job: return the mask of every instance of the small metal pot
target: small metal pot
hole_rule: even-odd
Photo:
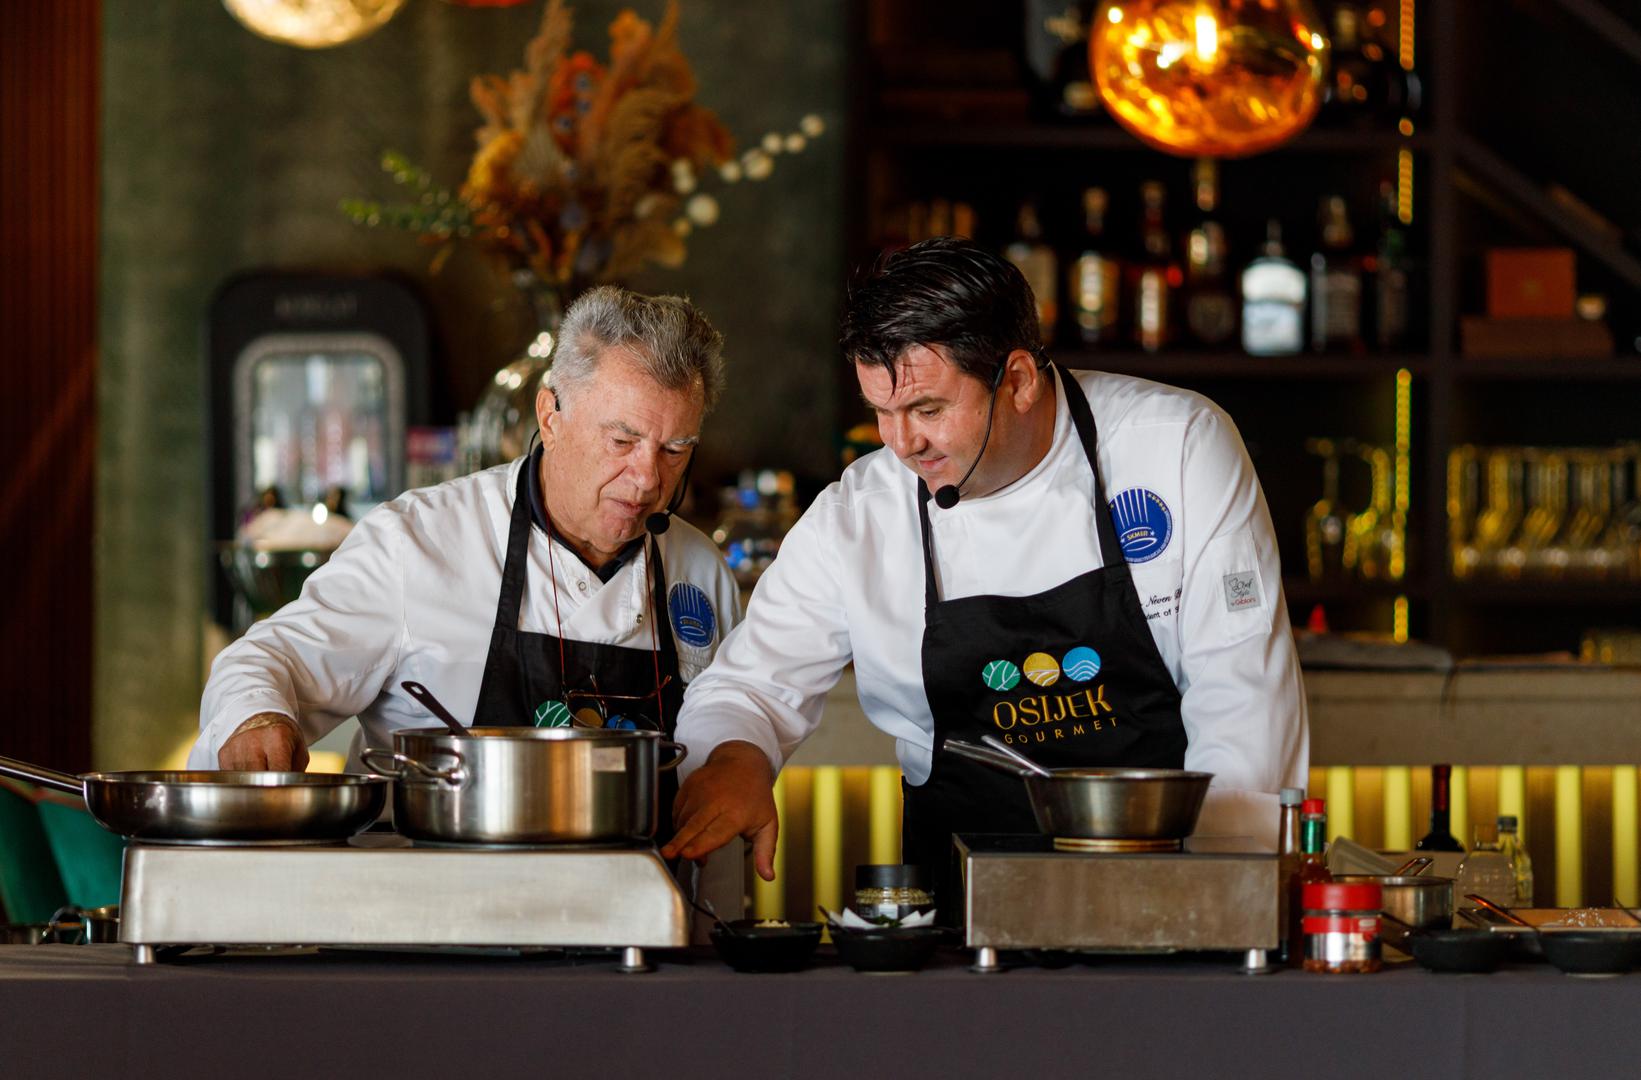
[[[477,727],[458,737],[443,727],[395,731],[393,751],[370,747],[361,754],[368,768],[394,779],[393,805],[396,830],[413,839],[456,844],[640,843],[653,837],[657,824],[659,771],[674,768],[685,759],[686,749],[654,732],[616,729]],[[658,761],[663,745],[676,753],[666,763]]]
[[[1451,928],[1453,913],[1453,878],[1428,876],[1340,875],[1334,880],[1346,883],[1373,883],[1381,886],[1383,910],[1415,930]]]

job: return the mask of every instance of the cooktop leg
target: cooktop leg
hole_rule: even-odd
[[[977,950],[971,970],[980,973],[993,973],[1002,971],[1003,969],[999,961],[997,948],[983,946]]]
[[[1267,950],[1255,948],[1247,950],[1242,971],[1246,974],[1268,974],[1274,969],[1268,964]]]
[[[155,949],[152,945],[136,944],[133,948],[134,963],[140,965],[151,965],[156,963]]]
[[[645,973],[653,970],[652,966],[646,962],[643,949],[635,947],[624,947],[622,953],[622,962],[618,969],[621,973]]]

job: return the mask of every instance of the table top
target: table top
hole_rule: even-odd
[[[1444,1076],[1629,1075],[1641,1051],[1641,974],[1603,978],[1569,977],[1543,965],[1512,967],[1492,975],[1438,975],[1400,964],[1374,975],[1241,974],[1232,958],[1094,958],[1059,968],[1013,967],[999,974],[974,974],[963,951],[944,953],[922,973],[887,975],[856,974],[824,948],[812,969],[782,976],[730,972],[710,951],[665,952],[653,973],[621,975],[611,954],[439,955],[328,950],[264,955],[188,956],[151,966],[135,966],[127,946],[0,946],[0,1060],[27,1064],[26,1076],[166,1076],[202,1062],[233,1063],[233,1076],[281,1076],[347,1068],[405,1076],[471,1074],[539,1076],[545,1061],[560,1075],[774,1076],[923,1075],[1076,1075],[1117,1067],[1124,1076],[1173,1075],[1196,1069],[1207,1075],[1356,1074],[1420,1065],[1420,1073]],[[41,1024],[60,1038],[41,1039]]]

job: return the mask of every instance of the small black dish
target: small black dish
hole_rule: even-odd
[[[796,922],[781,926],[759,926],[759,920],[741,919],[713,927],[710,937],[715,949],[722,960],[736,971],[752,973],[778,973],[798,971],[810,965],[821,938],[822,924],[814,922]]]
[[[1622,974],[1632,969],[1641,953],[1641,932],[1609,931],[1576,931],[1554,930],[1540,932],[1537,936],[1545,957],[1551,964],[1567,974]]]
[[[841,959],[860,972],[906,972],[917,971],[927,964],[945,937],[945,931],[938,927],[898,927],[863,930],[832,926],[831,931],[832,938]]]
[[[1485,930],[1460,928],[1418,931],[1408,936],[1412,955],[1421,966],[1431,971],[1454,973],[1491,973],[1499,967],[1507,950],[1507,942],[1500,936]]]

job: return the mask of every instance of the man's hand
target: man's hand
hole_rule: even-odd
[[[293,719],[280,713],[260,713],[240,725],[219,750],[218,761],[220,769],[236,771],[305,771],[309,760],[309,754],[303,738]]]
[[[772,792],[774,775],[764,751],[750,743],[732,740],[717,747],[704,765],[683,784],[674,803],[675,836],[661,851],[664,858],[702,859],[738,835],[751,841],[755,871],[766,881],[774,881],[774,855],[779,827]]]

